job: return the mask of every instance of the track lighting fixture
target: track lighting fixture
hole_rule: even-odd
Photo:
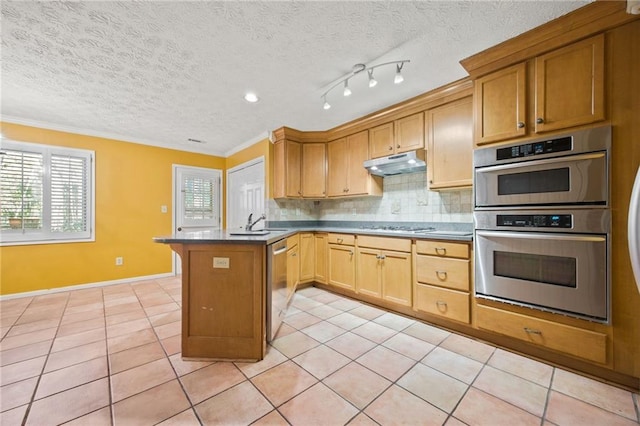
[[[405,63],[411,62],[408,60],[400,60],[380,64],[368,67],[363,64],[358,64],[354,65],[351,73],[341,78],[320,96],[323,100],[323,109],[327,110],[331,108],[331,106],[327,100],[327,95],[335,88],[342,84],[343,84],[343,95],[346,97],[351,95],[352,91],[349,86],[349,80],[363,71],[367,71],[369,81],[368,84],[370,89],[376,86],[378,82],[373,76],[374,69],[380,67],[388,65],[396,65],[396,73],[394,79],[394,84],[401,84],[404,80],[401,71]]]
[[[368,84],[371,89],[377,85],[377,81],[373,76],[373,69],[369,69],[368,72],[369,78],[369,82]]]
[[[348,80],[347,78],[344,82],[344,87],[343,94],[346,98],[346,96],[350,96],[352,93],[348,85]]]
[[[394,78],[394,84],[399,84],[403,82],[404,80],[403,76],[402,76],[401,72],[403,65],[403,63],[401,63],[396,65],[396,74]]]

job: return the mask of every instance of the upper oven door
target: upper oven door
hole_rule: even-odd
[[[579,205],[608,206],[608,185],[607,152],[598,152],[534,160],[479,168],[475,169],[475,208],[489,208],[515,206],[521,207],[528,206]]]

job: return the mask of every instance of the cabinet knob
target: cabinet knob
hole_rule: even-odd
[[[544,123],[544,119],[540,117],[536,119],[536,123],[539,124],[540,124]]]
[[[397,148],[399,149],[401,146],[400,144],[397,144],[396,147]]]
[[[394,147],[390,146],[389,145],[388,150],[392,150],[393,148]]]
[[[525,123],[521,121],[520,120],[517,124],[518,129],[519,128],[523,128],[525,127]]]

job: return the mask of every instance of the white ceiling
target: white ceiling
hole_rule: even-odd
[[[303,130],[326,130],[466,76],[458,61],[586,4],[590,1],[389,1],[255,2],[235,1],[38,2],[2,1],[2,102],[2,120],[185,150],[225,156],[267,136],[268,132],[284,125]],[[324,111],[320,95],[359,63],[369,65],[409,58],[402,71],[406,81],[400,85],[393,85],[394,66],[381,67],[374,72],[379,85],[369,90],[366,75],[359,74],[349,82],[354,95],[344,99],[340,86],[327,96],[333,108]],[[254,91],[261,99],[254,105],[242,100],[245,91]],[[188,142],[189,137],[205,143]]]

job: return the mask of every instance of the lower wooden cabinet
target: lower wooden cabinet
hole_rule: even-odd
[[[287,301],[289,301],[295,292],[300,279],[300,255],[299,236],[295,235],[287,239]]]
[[[505,335],[553,350],[558,351],[591,361],[603,364],[607,363],[607,334],[579,328],[517,313],[482,305],[476,305],[476,323],[478,328]]]
[[[450,319],[466,323],[470,323],[470,306],[469,293],[429,285],[417,284],[416,289],[414,308],[418,310]]]
[[[411,240],[407,239],[365,236],[358,236],[356,292],[375,297],[401,305],[412,306],[411,267]]]
[[[300,274],[299,278],[301,283],[312,281],[315,277],[315,241],[314,234],[310,232],[299,233],[300,259]]]
[[[469,324],[471,320],[470,313],[471,268],[470,259],[471,253],[469,244],[430,240],[426,241],[416,241],[414,290],[415,290],[414,310]]]
[[[324,284],[326,284],[328,280],[328,234],[324,233],[316,233],[314,236],[314,245],[315,263],[314,267],[315,281]]]
[[[355,236],[346,234],[329,234],[328,239],[328,259],[329,275],[328,284],[351,290],[355,290],[356,267],[355,258]]]

